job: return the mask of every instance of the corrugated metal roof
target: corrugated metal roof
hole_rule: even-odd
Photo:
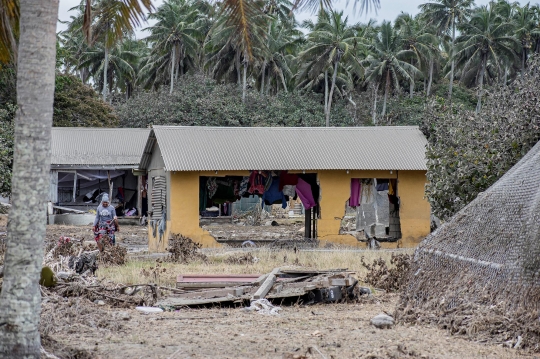
[[[327,170],[338,169],[361,170],[426,170],[425,148],[427,141],[418,128],[410,126],[376,127],[304,127],[300,128],[284,127],[195,127],[173,126],[154,126],[141,161],[141,168],[147,168],[152,145],[156,140],[161,150],[166,170],[171,171],[234,170]]]
[[[52,156],[51,162],[52,166],[68,166],[75,167],[79,166],[90,167],[94,166],[115,167],[137,167],[139,163],[151,129],[129,128],[92,128],[70,127],[57,127],[52,129],[52,136],[51,140]]]

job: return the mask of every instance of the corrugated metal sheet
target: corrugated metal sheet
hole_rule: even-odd
[[[145,151],[149,152],[155,138],[161,150],[167,171],[264,170],[327,170],[338,169],[361,170],[426,170],[425,148],[427,141],[418,128],[410,126],[378,127],[313,127],[309,128],[273,127],[206,127],[154,126]],[[146,152],[140,162],[143,169],[148,163],[150,154]]]
[[[78,127],[58,128],[52,128],[52,159],[51,164],[54,166],[109,166],[138,166],[145,146],[148,139],[150,129],[128,128],[82,128]]]

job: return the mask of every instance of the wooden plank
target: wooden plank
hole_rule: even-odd
[[[241,297],[244,293],[244,287],[237,287],[235,288],[229,288],[213,290],[202,291],[182,293],[175,296],[175,297],[189,299],[189,298],[198,299],[207,299],[219,297],[225,297],[231,295],[237,297]]]
[[[280,267],[276,268],[270,273],[266,279],[253,296],[253,299],[261,299],[265,297],[266,295],[270,290],[274,284],[277,278],[277,273],[281,272],[280,271]]]
[[[83,214],[87,212],[79,210],[64,207],[53,205],[53,208],[58,209],[64,211],[71,212],[79,214]]]
[[[251,284],[251,282],[223,282],[219,281],[221,282],[177,282],[176,286],[177,288],[188,289],[192,288],[192,289],[215,288],[221,288],[232,287],[242,285]]]
[[[319,270],[312,270],[292,269],[282,269],[281,271],[282,273],[291,274],[310,274],[314,275],[321,274],[328,274],[340,272],[344,272],[348,271],[348,267],[343,269],[339,269]]]
[[[213,303],[230,302],[236,301],[250,298],[244,296],[239,298],[223,297],[212,298],[198,299],[188,299],[173,297],[168,297],[160,301],[156,302],[155,306],[169,306],[173,307],[190,306],[211,304]]]

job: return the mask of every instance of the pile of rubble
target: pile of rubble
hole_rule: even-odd
[[[370,289],[357,286],[358,280],[353,277],[354,273],[343,269],[334,269],[322,271],[296,269],[276,268],[270,273],[262,275],[257,274],[251,275],[180,275],[177,279],[177,289],[171,296],[157,301],[155,305],[166,309],[187,306],[196,306],[221,303],[242,304],[247,301],[266,299],[275,302],[281,302],[286,301],[305,304],[311,304],[323,302],[335,302],[353,300],[362,294],[367,294],[371,293]]]

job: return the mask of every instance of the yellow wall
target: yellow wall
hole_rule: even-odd
[[[430,231],[430,207],[428,202],[424,199],[425,171],[392,171],[354,171],[337,170],[333,171],[317,171],[321,191],[320,218],[317,225],[318,238],[323,246],[328,242],[350,246],[365,247],[365,243],[359,241],[352,235],[339,235],[341,219],[345,212],[345,203],[350,195],[350,178],[398,178],[398,193],[401,202],[400,213],[402,236],[402,240],[396,243],[382,243],[383,247],[414,246],[420,242]],[[221,246],[209,233],[199,227],[199,176],[247,175],[246,171],[219,171],[217,175],[213,172],[174,172],[170,174],[170,198],[169,219],[165,236],[161,242],[152,236],[151,228],[149,228],[149,251],[166,251],[169,233],[178,233],[190,238],[206,247],[216,247]]]
[[[346,171],[318,171],[318,177],[321,191],[320,216],[318,223],[318,237],[323,245],[328,242],[360,247],[365,247],[364,243],[358,242],[356,238],[350,235],[339,235],[340,218],[344,216],[346,202],[350,195],[350,178],[398,178],[398,194],[400,198],[400,214],[402,239],[395,243],[381,243],[385,248],[402,247],[415,247],[430,231],[430,205],[424,197],[424,189],[426,181],[425,171],[393,171],[391,175],[388,171],[349,171],[348,175]]]
[[[399,171],[398,176],[398,195],[400,199],[400,218],[402,237],[402,246],[407,247],[411,247],[415,246],[430,233],[430,216],[431,212],[429,202],[424,198],[426,179],[426,171]]]
[[[181,234],[189,238],[205,247],[217,247],[221,246],[208,232],[199,227],[199,172],[172,172],[170,175],[170,199],[169,201],[170,205],[167,224],[167,231],[164,239],[160,242],[153,237],[149,228],[149,251],[162,251],[166,250],[170,233]]]

